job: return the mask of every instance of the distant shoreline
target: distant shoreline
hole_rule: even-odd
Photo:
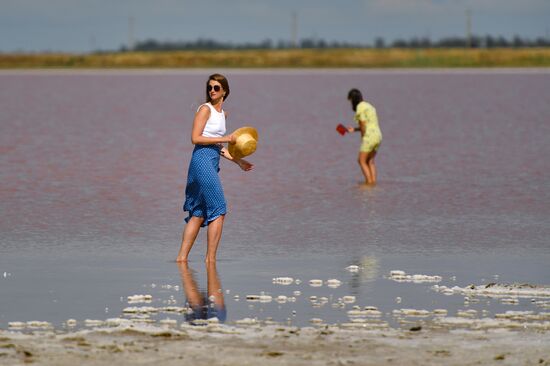
[[[274,69],[339,69],[343,68],[368,69],[430,69],[449,68],[453,69],[470,68],[550,68],[550,48],[490,49],[408,49],[386,48],[384,49],[308,49],[262,50],[180,51],[160,52],[133,52],[90,54],[44,53],[31,54],[25,53],[0,53],[0,69],[156,69],[198,69],[221,68]]]

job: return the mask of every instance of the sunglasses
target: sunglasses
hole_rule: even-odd
[[[209,85],[207,86],[207,90],[208,92],[212,91],[212,88],[215,92],[219,92],[221,89],[220,85],[216,85],[212,86],[213,85]]]

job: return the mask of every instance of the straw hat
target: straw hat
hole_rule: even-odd
[[[236,138],[236,144],[228,144],[228,150],[231,156],[235,158],[240,159],[251,154],[255,152],[258,138],[258,134],[256,129],[252,127],[241,127],[233,132],[233,134]]]

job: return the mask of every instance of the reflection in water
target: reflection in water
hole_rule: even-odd
[[[360,272],[362,282],[370,282],[374,281],[377,277],[379,270],[379,263],[378,259],[373,255],[368,256],[363,256],[361,259],[361,270]]]
[[[380,267],[378,258],[373,255],[367,256],[362,256],[360,260],[359,265],[360,270],[358,272],[352,273],[352,276],[350,280],[350,287],[355,290],[364,287],[365,283],[374,282],[378,276],[379,268]]]
[[[205,320],[215,318],[222,322],[226,321],[226,309],[224,301],[223,292],[217,271],[215,262],[211,263],[206,263],[207,287],[207,293],[201,292],[195,279],[194,271],[189,268],[188,263],[183,262],[177,264],[180,272],[183,287],[187,300],[187,305],[192,311],[186,314],[186,320],[191,323],[196,320],[203,319]]]

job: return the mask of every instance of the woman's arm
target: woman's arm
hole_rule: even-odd
[[[229,152],[227,148],[223,147],[222,148],[220,154],[225,158],[230,161],[232,161],[236,163],[242,170],[247,171],[252,170],[254,166],[254,165],[243,159],[237,159],[232,156]]]
[[[202,106],[196,114],[194,118],[191,139],[192,144],[207,145],[219,143],[234,143],[234,139],[231,134],[227,136],[221,137],[208,137],[202,136],[207,121],[210,115],[210,109],[206,106]]]
[[[364,136],[366,128],[366,122],[364,121],[359,121],[359,125],[358,127],[348,126],[347,128],[348,132],[355,132],[359,131],[361,132],[361,136]]]

